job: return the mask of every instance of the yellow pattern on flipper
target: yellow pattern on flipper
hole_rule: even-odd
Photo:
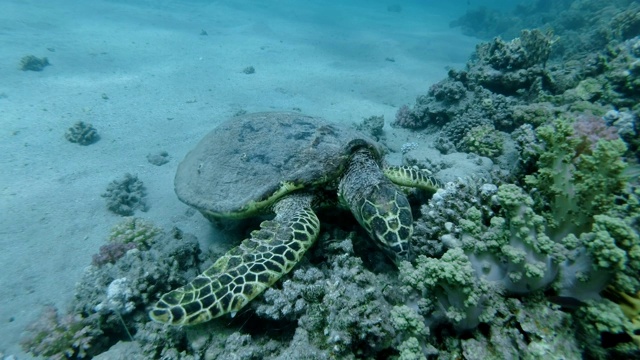
[[[252,232],[250,237],[224,255],[202,274],[186,285],[163,295],[150,311],[150,316],[154,321],[175,325],[192,325],[205,322],[225,314],[238,311],[293,268],[318,237],[320,226],[319,220],[311,208],[312,196],[308,194],[287,196],[274,204],[275,219],[261,222],[260,229]]]
[[[426,170],[422,170],[406,166],[388,166],[383,168],[383,172],[386,177],[396,185],[417,188],[434,193],[437,189],[442,187],[442,184],[436,179]]]

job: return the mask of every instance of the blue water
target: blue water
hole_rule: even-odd
[[[32,358],[18,345],[26,327],[36,319],[45,305],[53,305],[64,311],[73,300],[75,286],[121,216],[108,210],[102,195],[110,182],[128,173],[136,174],[146,185],[148,209],[134,213],[166,230],[177,227],[198,237],[202,250],[222,253],[236,240],[191,210],[174,196],[173,181],[178,164],[202,137],[222,121],[238,113],[276,110],[299,111],[350,127],[373,115],[385,116],[390,146],[398,147],[423,139],[419,133],[392,130],[390,125],[401,105],[411,104],[452,69],[463,69],[480,39],[449,25],[468,11],[482,7],[508,13],[521,2],[460,0],[440,1],[260,1],[256,0],[224,1],[74,1],[0,0],[0,237],[0,357],[14,355],[19,359]],[[87,147],[66,141],[65,131],[79,121],[92,124],[101,137]],[[21,58],[30,55],[47,59],[49,64],[38,71],[21,71]],[[146,156],[166,151],[169,162],[159,167],[149,163]]]

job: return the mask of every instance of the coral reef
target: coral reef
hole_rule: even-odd
[[[131,243],[135,244],[136,248],[145,249],[149,248],[157,236],[162,233],[161,229],[155,226],[152,222],[136,217],[129,217],[113,227],[108,238],[109,243],[121,243],[126,244]]]
[[[157,228],[150,222],[139,218],[129,217],[112,228],[111,233],[108,239],[109,243],[100,247],[98,254],[93,255],[92,262],[93,266],[102,266],[108,263],[113,263],[126,254],[128,250],[136,249],[140,249],[144,250],[149,248],[157,236],[161,233],[161,229]]]
[[[128,251],[136,248],[136,244],[132,243],[114,243],[100,246],[99,253],[92,256],[92,265],[97,266],[102,266],[108,263],[115,263],[119,259],[125,255]]]
[[[148,242],[149,248],[134,248],[112,262],[101,266],[91,266],[87,268],[81,281],[76,285],[75,298],[68,312],[60,317],[54,308],[46,308],[43,316],[31,325],[23,342],[23,348],[32,354],[61,359],[88,358],[103,352],[118,341],[129,341],[138,340],[146,352],[146,359],[157,347],[178,346],[179,341],[171,342],[171,337],[167,334],[160,336],[163,330],[159,327],[147,328],[148,321],[145,307],[161,294],[194,276],[202,261],[197,240],[193,236],[184,234],[176,228],[170,232],[156,237],[155,241]],[[163,345],[148,342],[152,335],[150,330]],[[140,238],[130,236],[128,244],[141,244],[135,240]],[[121,239],[121,235],[117,235],[110,240]],[[175,339],[182,339],[184,335],[175,335]]]
[[[100,138],[95,128],[89,123],[80,121],[77,122],[65,132],[65,137],[69,142],[76,143],[82,145],[89,145],[97,142]]]
[[[404,104],[397,111],[395,118],[392,124],[393,126],[397,126],[406,128],[411,129],[417,129],[426,126],[426,123],[420,120],[416,115],[412,113],[408,105]]]
[[[550,358],[579,359],[640,358],[640,189],[635,171],[640,145],[638,138],[640,37],[637,5],[621,0],[607,5],[589,0],[574,2],[535,2],[539,8],[521,5],[512,18],[556,11],[567,15],[552,34],[546,30],[519,31],[511,41],[498,38],[479,46],[464,70],[450,70],[447,77],[416,98],[414,106],[401,105],[392,125],[410,128],[416,134],[438,132],[435,146],[442,152],[470,151],[496,160],[483,173],[484,178],[449,176],[447,169],[463,162],[490,163],[475,154],[459,154],[453,163],[416,157],[424,144],[408,142],[401,148],[409,165],[436,170],[449,181],[427,203],[416,203],[411,261],[402,262],[398,269],[368,242],[358,226],[333,218],[324,224],[320,238],[295,268],[232,318],[221,318],[193,328],[172,328],[151,322],[145,311],[161,294],[190,280],[210,262],[200,255],[197,240],[175,229],[167,233],[140,219],[130,218],[116,226],[77,286],[75,299],[68,314],[60,316],[50,308],[24,339],[25,349],[37,355],[79,358],[127,352],[133,358],[200,359],[257,359],[345,359],[368,358],[411,359],[465,359]],[[144,210],[144,187],[137,177],[127,174],[123,180],[113,182],[104,195],[117,212],[131,214],[138,208]],[[510,24],[491,11],[476,12],[474,22],[495,19],[494,30],[508,32]],[[371,116],[360,127],[382,137],[383,118]],[[572,44],[566,42],[581,24],[596,25]],[[593,19],[585,19],[584,9],[601,9]],[[506,165],[508,147],[519,156]],[[590,52],[578,61],[569,55]]]
[[[468,62],[465,70],[450,70],[447,78],[431,86],[427,94],[418,96],[412,108],[406,105],[400,107],[393,125],[415,129],[420,129],[430,126],[442,129],[442,138],[448,139],[456,148],[472,126],[492,125],[498,130],[510,132],[524,123],[523,114],[518,117],[514,116],[514,107],[519,106],[526,110],[531,98],[547,91],[546,87],[551,87],[548,81],[550,71],[545,67],[554,38],[551,34],[535,30],[524,30],[519,38],[506,42],[498,38],[488,43],[478,45],[473,58]]]
[[[495,129],[492,125],[482,125],[471,128],[465,135],[461,141],[460,148],[463,151],[472,152],[484,157],[495,158],[502,154],[504,142],[503,136],[498,132]]]
[[[107,187],[106,192],[101,195],[107,202],[107,208],[111,211],[119,215],[126,216],[130,216],[134,214],[136,210],[146,211],[148,208],[146,202],[146,189],[143,183],[137,176],[126,173],[122,179],[112,181]]]
[[[366,133],[376,140],[380,140],[383,137],[384,133],[383,129],[384,125],[384,116],[374,116],[376,115],[364,118],[362,123],[356,126],[357,129]]]
[[[348,239],[319,243],[323,256],[327,257],[327,267],[319,268],[304,266],[296,271],[283,284],[282,289],[268,289],[262,301],[258,300],[255,304],[257,315],[271,319],[297,321],[299,327],[315,337],[310,340],[314,348],[323,349],[325,356],[344,358],[356,353],[366,356],[371,356],[389,347],[394,339],[395,331],[391,323],[385,320],[390,318],[391,305],[379,284],[389,282],[385,276],[376,275],[364,268],[361,259],[354,257],[352,241]]]
[[[33,55],[28,55],[21,58],[20,65],[20,70],[25,71],[42,71],[45,67],[51,65],[46,57],[39,58]]]
[[[553,29],[558,36],[558,42],[555,47],[553,56],[557,58],[572,59],[579,59],[586,54],[605,48],[607,44],[613,41],[623,41],[640,35],[640,16],[638,16],[638,3],[632,0],[617,0],[604,2],[595,0],[569,1],[552,1],[538,0],[520,4],[509,13],[484,7],[470,9],[465,15],[450,23],[451,26],[459,26],[465,34],[486,39],[500,36],[506,39],[512,39],[518,36],[520,30],[526,28]]]
[[[44,356],[51,360],[74,359],[82,359],[91,357],[91,348],[92,344],[102,333],[99,328],[92,326],[89,321],[79,315],[67,314],[60,316],[57,309],[51,306],[47,306],[43,311],[39,318],[26,329],[27,335],[21,342],[22,347],[28,352],[36,356]]]

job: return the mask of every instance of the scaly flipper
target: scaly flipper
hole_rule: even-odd
[[[250,237],[224,255],[202,274],[186,285],[163,295],[150,312],[150,316],[154,321],[176,325],[191,325],[202,323],[225,314],[238,311],[293,268],[315,241],[319,233],[319,220],[311,208],[312,195],[291,195],[280,200],[274,205],[275,219],[261,223],[260,230],[253,231]]]
[[[437,189],[442,187],[442,185],[438,180],[431,176],[427,170],[421,170],[405,166],[389,166],[382,169],[385,175],[385,176],[395,184],[401,186],[403,186],[425,190],[433,194]]]

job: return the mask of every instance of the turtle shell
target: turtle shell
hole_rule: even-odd
[[[346,167],[351,155],[357,147],[369,147],[375,156],[380,157],[381,149],[377,143],[360,132],[328,122],[322,118],[287,112],[263,112],[243,115],[231,118],[220,125],[204,137],[179,165],[175,180],[175,191],[181,201],[198,209],[208,218],[240,218],[252,216],[267,211],[276,200],[289,193],[303,189],[326,189],[333,190]]]

